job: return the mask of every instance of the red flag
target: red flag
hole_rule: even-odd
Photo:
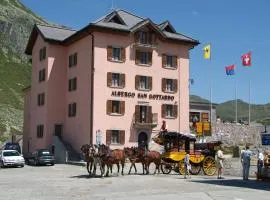
[[[249,53],[245,53],[245,54],[241,56],[242,60],[242,65],[245,66],[251,66],[251,52],[247,52]]]

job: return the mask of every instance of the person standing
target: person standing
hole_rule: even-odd
[[[248,180],[249,175],[250,163],[252,152],[250,151],[248,146],[247,145],[245,151],[242,152],[241,157],[241,161],[243,168],[243,180]]]
[[[261,150],[259,150],[258,153],[257,169],[257,179],[259,179],[262,175],[262,170],[264,163],[264,156]]]
[[[185,171],[184,178],[186,179],[187,174],[189,179],[190,177],[190,156],[188,152],[187,152],[184,159],[184,165]]]
[[[221,150],[221,146],[219,146],[219,148],[217,152],[216,158],[217,162],[218,174],[217,178],[219,179],[223,179],[222,175],[224,170],[224,166],[223,162],[224,158],[223,151]]]

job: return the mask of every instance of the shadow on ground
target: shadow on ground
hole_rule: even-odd
[[[225,186],[235,187],[252,189],[261,190],[270,191],[270,182],[266,182],[253,180],[244,181],[239,179],[231,179],[225,180],[227,179],[217,180],[211,180],[207,179],[209,180],[188,180],[191,182],[201,183],[208,184],[216,185]]]

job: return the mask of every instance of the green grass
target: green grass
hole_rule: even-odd
[[[9,52],[5,55],[2,51],[0,54],[0,141],[4,141],[8,138],[10,133],[22,133],[23,119],[23,104],[24,106],[23,97],[24,95],[22,89],[30,85],[30,81],[31,69],[30,65],[26,61],[21,59],[20,57],[13,53]]]

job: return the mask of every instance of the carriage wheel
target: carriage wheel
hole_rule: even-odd
[[[205,174],[209,176],[213,176],[216,172],[217,169],[215,159],[213,157],[209,156],[208,156],[204,159],[203,164],[203,170]]]
[[[168,174],[172,171],[172,167],[171,164],[167,163],[162,163],[161,166],[161,170],[163,173],[164,174]]]
[[[201,169],[201,165],[197,164],[195,164],[191,163],[191,168],[190,173],[193,175],[198,175],[200,173]]]
[[[182,159],[181,162],[180,160],[178,164],[179,172],[182,176],[183,175],[185,174],[185,167],[184,162]]]

